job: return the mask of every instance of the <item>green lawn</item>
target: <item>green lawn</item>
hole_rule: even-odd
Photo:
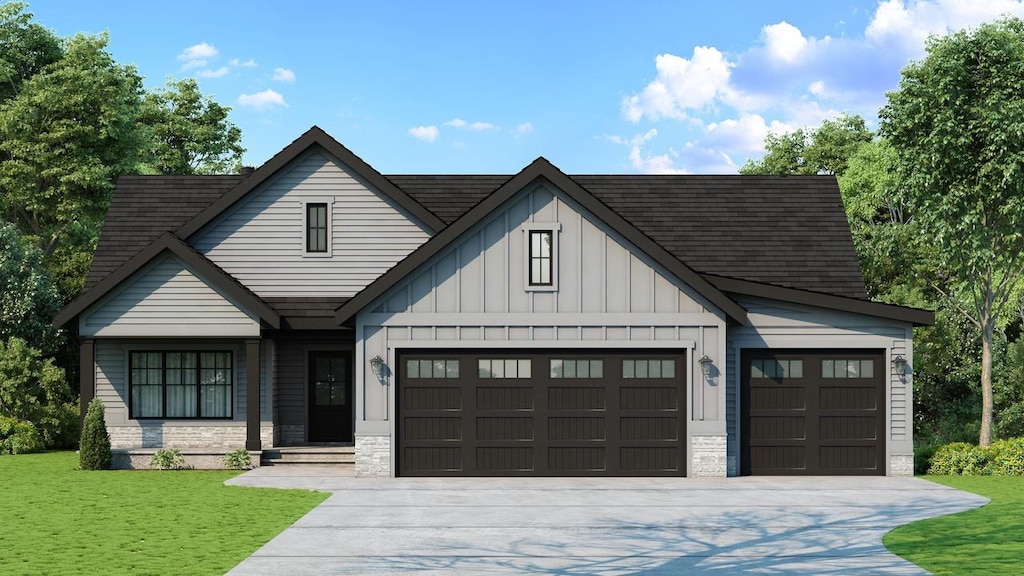
[[[161,574],[223,574],[325,499],[327,494],[304,491],[227,487],[222,483],[239,472],[223,471],[77,471],[77,455],[73,452],[0,456],[0,574]]]
[[[992,501],[984,507],[953,515],[920,521],[895,529],[884,537],[883,543],[892,552],[936,574],[1019,574],[1024,564],[1024,478],[1005,476],[925,476],[927,480],[988,497]]]

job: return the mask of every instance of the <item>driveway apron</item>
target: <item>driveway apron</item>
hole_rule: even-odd
[[[228,481],[231,485],[313,489],[331,492],[328,499],[233,569],[230,575],[325,574],[547,574],[645,575],[765,573],[836,574],[925,574],[923,570],[886,551],[880,539],[894,527],[920,519],[981,507],[988,499],[914,478],[856,477],[747,477],[723,479],[589,478],[556,478],[356,479],[330,467],[277,467],[258,468]]]

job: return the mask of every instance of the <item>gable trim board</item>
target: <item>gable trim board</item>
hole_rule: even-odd
[[[99,282],[91,289],[69,304],[55,316],[54,323],[59,327],[63,327],[106,295],[114,290],[130,277],[165,251],[169,251],[182,260],[186,266],[196,271],[209,281],[214,287],[254,314],[270,328],[280,328],[280,315],[261,299],[236,281],[212,262],[197,252],[171,233],[164,233],[157,240],[130,259],[114,272]]]
[[[910,474],[912,375],[893,375],[890,364],[897,353],[912,362],[912,327],[933,323],[932,312],[867,301],[856,285],[860,278],[834,181],[819,177],[774,179],[568,176],[541,156],[514,176],[385,177],[315,126],[250,175],[233,184],[227,176],[209,180],[212,195],[198,176],[184,188],[191,197],[167,208],[164,232],[154,242],[130,236],[131,227],[120,225],[94,278],[114,270],[58,314],[54,321],[63,327],[130,289],[132,284],[170,259],[253,320],[252,332],[219,336],[187,323],[201,308],[181,313],[180,331],[145,336],[95,333],[97,393],[106,402],[123,449],[155,443],[238,441],[269,447],[307,440],[310,388],[306,352],[310,345],[353,353],[356,469],[358,475],[387,476],[402,472],[402,395],[409,384],[397,363],[405,354],[443,351],[471,362],[518,355],[543,363],[576,354],[618,363],[666,353],[680,359],[676,424],[674,473],[720,477],[738,473],[746,423],[742,409],[744,355],[755,350],[760,358],[777,352],[811,358],[825,348],[876,354],[888,376],[884,384],[884,449],[870,473]],[[296,211],[274,212],[273,225],[236,234],[235,228],[218,229],[218,238],[239,241],[219,251],[206,252],[201,238],[220,222],[270,214],[265,202],[253,207],[248,200],[274,186],[270,205],[313,193],[372,193],[421,234],[397,251],[379,247],[394,227],[358,230],[358,261],[381,264],[332,297],[318,287],[333,285],[318,268],[315,283],[294,275],[291,261],[268,265],[257,247],[270,245],[277,262],[292,256],[272,248]],[[109,390],[126,390],[126,350],[158,344],[184,349],[211,343],[214,338],[230,340],[241,364],[235,392],[262,398],[221,430],[211,423],[135,422],[123,415],[128,402]],[[523,288],[523,225],[558,225],[559,289],[534,293]],[[131,218],[182,186],[153,179],[127,182],[140,200],[122,196],[110,217]],[[605,425],[607,433],[625,435],[641,430],[617,418],[652,418],[644,430],[658,429],[657,405],[645,416],[620,398],[608,401]],[[595,394],[584,381],[560,391],[554,377],[538,376],[535,389],[527,382],[467,383],[461,391],[518,387],[539,394]],[[230,265],[236,257],[263,265],[283,282],[270,290]],[[352,177],[342,183],[298,167],[313,155],[325,157]],[[596,457],[597,451],[587,450],[536,468],[548,472]],[[160,281],[176,275],[164,271],[147,283],[159,304],[178,293],[160,290]],[[658,437],[630,447],[623,437],[608,439],[607,450],[657,448]],[[380,209],[364,200],[341,211],[355,220]],[[607,396],[623,393],[612,375],[623,366],[610,366],[609,380],[599,385]],[[570,447],[558,433],[534,443],[533,448]],[[580,472],[609,475],[625,460],[606,451],[611,467]],[[385,375],[379,380],[369,369],[373,355],[385,359]],[[801,260],[801,246],[823,237],[818,251]],[[705,378],[696,359],[706,354],[713,361],[712,373]],[[689,227],[685,218],[706,208],[709,218]],[[554,404],[539,403],[534,418],[547,418]],[[855,452],[862,447],[851,441],[831,453]],[[843,270],[820,267],[833,255]],[[661,213],[656,207],[677,199],[676,209]],[[429,446],[432,440],[419,435],[410,446]],[[488,448],[488,439],[476,436],[472,446]],[[645,460],[647,471],[662,466],[656,458]],[[576,423],[594,433],[597,420]],[[467,194],[448,203],[446,195],[461,190]],[[305,282],[301,291],[290,291],[288,282]],[[150,184],[163,193],[145,193],[139,186]],[[110,313],[132,310],[127,300]],[[537,420],[536,435],[549,428]],[[569,410],[590,405],[579,399]]]

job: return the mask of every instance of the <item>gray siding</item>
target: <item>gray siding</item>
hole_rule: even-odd
[[[205,336],[258,336],[260,332],[259,321],[245,312],[191,271],[174,255],[164,255],[140,270],[117,290],[92,306],[81,315],[79,327],[81,336],[186,336],[198,334]]]
[[[912,326],[908,323],[751,297],[738,296],[734,299],[748,311],[748,325],[729,327],[727,338],[729,357],[727,405],[729,444],[729,454],[738,457],[739,444],[740,410],[738,403],[740,384],[740,351],[745,348],[803,349],[856,348],[885,350],[888,365],[887,409],[888,431],[887,453],[890,458],[912,454],[912,427],[910,409],[912,405],[912,382],[909,374],[901,378],[895,372],[890,359],[900,353],[912,364]]]
[[[193,246],[258,295],[268,297],[305,296],[352,296],[393,266],[429,238],[429,233],[408,214],[371,188],[369,184],[353,176],[347,168],[319,153],[312,152],[298,158],[292,165],[253,192],[240,204],[202,230],[192,240]],[[328,202],[331,250],[328,257],[304,255],[304,218],[303,205],[305,201]]]

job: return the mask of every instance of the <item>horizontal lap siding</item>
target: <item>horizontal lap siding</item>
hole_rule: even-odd
[[[236,335],[259,335],[259,323],[191,272],[176,257],[167,255],[141,270],[120,290],[93,306],[82,315],[80,329],[82,336],[172,336],[192,333],[217,336]]]
[[[428,239],[428,233],[413,221],[412,217],[370,189],[368,184],[354,177],[342,166],[318,153],[311,153],[299,158],[290,169],[250,194],[246,200],[202,231],[192,242],[195,247],[258,295],[270,297],[305,296],[353,296]],[[304,258],[304,202],[328,202],[330,209],[331,257]]]

